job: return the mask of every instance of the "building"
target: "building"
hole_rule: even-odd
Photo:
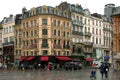
[[[113,34],[114,38],[113,39],[113,46],[114,56],[113,54],[114,58],[114,69],[119,70],[120,70],[120,33],[119,35],[120,31],[120,12],[119,13],[115,13],[112,15],[113,23],[114,23],[113,27],[114,25],[113,29],[114,27],[113,31],[114,29]]]
[[[8,16],[10,17],[4,17],[4,19],[2,21],[2,28],[3,26],[2,35],[2,40],[3,46],[2,44],[3,48],[3,58],[4,62],[8,64],[14,62],[14,32],[15,18],[13,15]]]
[[[113,23],[111,18],[106,16],[104,16],[102,17],[103,21],[103,34],[104,34],[103,38],[104,42],[102,43],[104,43],[102,47],[103,51],[102,50],[104,62],[106,59],[104,58],[108,56],[108,59],[109,57],[108,62],[111,63],[113,62],[113,56],[112,58],[113,54],[113,46],[112,48],[113,44]]]
[[[53,8],[55,7],[46,6],[44,5],[45,6],[35,7],[37,8],[32,8],[29,10],[28,10],[25,8],[22,9],[22,16],[18,14],[16,19],[19,19],[16,21],[15,30],[15,45],[14,43],[15,49],[14,51],[15,59],[22,57],[20,56],[50,56],[54,55],[59,56],[70,56],[72,54],[71,51],[71,20],[69,14],[67,10],[65,11],[60,10],[58,7]]]
[[[2,46],[2,26],[0,24],[0,63],[3,63],[3,59]]]
[[[112,57],[111,55],[114,66],[114,69],[119,70],[120,70],[120,60],[119,62],[120,58],[120,49],[119,42],[120,44],[119,32],[119,28],[120,24],[119,26],[120,22],[119,24],[120,20],[120,8],[118,5],[116,8],[115,4],[106,4],[104,10],[104,15],[108,17],[109,18],[111,18],[108,20],[112,19],[113,23],[113,35],[112,48],[112,52],[111,53]]]
[[[85,56],[84,51],[85,46],[84,48],[83,37],[83,30],[84,24],[83,24],[84,10],[80,4],[71,4],[66,2],[62,2],[58,7],[60,8],[58,9],[64,10],[68,10],[70,14],[72,25],[71,29],[72,31],[72,35],[71,33],[72,39],[72,44],[71,42],[72,46],[72,54],[73,52],[72,57],[75,59],[79,59],[83,60]]]
[[[104,7],[104,15],[108,17],[110,17],[115,11],[115,4],[106,4]]]
[[[83,22],[84,25],[83,30],[83,39],[84,49],[83,49],[85,56],[85,58],[93,58],[93,41],[91,41],[92,34],[91,30],[92,32],[92,30],[91,26],[92,28],[91,23],[91,15],[89,9],[84,9],[84,13]]]
[[[103,24],[102,15],[97,13],[93,13],[92,16],[92,27],[93,25],[92,30],[92,34],[93,32],[92,36],[92,40],[94,43],[93,44],[94,50],[93,50],[96,56],[95,60],[96,58],[96,61],[100,61],[101,62],[103,58],[101,57],[103,56],[102,49],[103,45],[102,47],[103,43],[104,45],[103,41],[104,43],[103,36],[104,38],[103,34],[104,36],[103,29]]]

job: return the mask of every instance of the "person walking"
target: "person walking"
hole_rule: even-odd
[[[93,66],[92,68],[90,77],[92,80],[95,79],[96,79],[96,70]]]
[[[108,78],[108,77],[109,65],[106,63],[104,64],[105,68],[105,77]]]
[[[108,78],[108,74],[109,68],[107,64],[108,63],[103,63],[100,67],[100,72],[102,76],[102,79],[105,74],[105,78]]]

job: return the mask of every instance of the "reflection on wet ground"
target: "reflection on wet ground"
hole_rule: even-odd
[[[16,71],[18,70],[14,71],[0,71],[0,80],[90,80],[90,69],[83,69],[85,70],[71,71],[63,71],[65,70],[59,71],[42,71],[38,70],[36,71],[37,70],[25,71]],[[120,72],[118,71],[115,72],[111,70],[109,73],[109,80],[120,80]],[[97,79],[95,80],[102,80],[101,78],[101,74],[99,73],[99,69],[97,72]]]

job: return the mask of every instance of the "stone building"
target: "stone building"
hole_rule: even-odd
[[[65,11],[60,10],[58,7],[53,7],[47,6],[43,5],[45,6],[35,7],[37,8],[32,8],[29,10],[28,10],[25,8],[22,9],[22,16],[19,16],[18,14],[18,24],[16,21],[15,30],[15,45],[14,43],[15,48],[14,53],[15,51],[15,59],[16,59],[22,56],[41,56],[46,55],[48,56],[53,55],[64,56],[68,56],[72,54],[71,51],[71,21],[70,16],[67,10]]]
[[[15,16],[11,15],[8,17],[3,17],[5,18],[1,21],[3,22],[1,23],[3,28],[2,33],[2,40],[3,46],[2,44],[3,48],[3,58],[4,62],[8,64],[14,62],[14,30],[15,20]]]

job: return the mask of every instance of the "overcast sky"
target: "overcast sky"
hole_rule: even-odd
[[[67,1],[68,3],[75,4],[81,4],[84,9],[87,8],[89,9],[91,13],[95,13],[96,12],[100,14],[103,14],[104,12],[104,5],[109,3],[113,3],[117,6],[120,6],[120,0],[1,0],[0,9],[1,10],[0,13],[0,20],[1,20],[5,17],[7,17],[11,14],[15,15],[20,13],[22,12],[22,8],[25,7],[29,10],[30,9],[33,7],[36,7],[44,5],[50,6],[54,6],[53,7],[60,4],[62,2]]]

